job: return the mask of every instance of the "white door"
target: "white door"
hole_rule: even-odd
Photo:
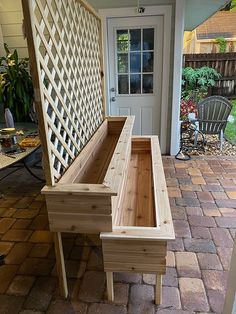
[[[109,65],[109,86],[110,90],[109,101],[109,115],[135,115],[135,121],[133,133],[137,135],[160,135],[162,75],[163,25],[163,16],[150,16],[146,17],[112,18],[108,19],[108,43]]]

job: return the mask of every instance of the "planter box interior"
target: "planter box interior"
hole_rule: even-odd
[[[152,169],[151,140],[150,138],[132,138],[132,150],[131,157],[128,168],[126,187],[122,196],[121,197],[121,206],[117,212],[116,219],[114,225],[117,226],[125,226],[154,227],[156,226],[154,192],[153,186],[154,186]]]

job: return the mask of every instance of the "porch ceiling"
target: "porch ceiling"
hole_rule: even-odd
[[[185,30],[192,30],[195,28],[218,10],[225,4],[230,1],[224,0],[186,0],[186,13],[185,26]],[[137,0],[118,0],[120,1],[114,0],[89,0],[89,2],[95,9],[116,8],[128,7],[137,5]],[[139,5],[156,5],[171,4],[175,3],[175,0],[141,0]]]

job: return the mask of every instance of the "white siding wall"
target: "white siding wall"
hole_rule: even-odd
[[[0,25],[3,37],[2,39],[0,38],[1,43],[0,48],[0,54],[2,55],[4,54],[3,43],[7,43],[11,51],[12,50],[17,49],[20,58],[26,57],[28,56],[27,45],[26,41],[23,36],[22,27],[23,15],[22,11],[21,0],[0,0]]]

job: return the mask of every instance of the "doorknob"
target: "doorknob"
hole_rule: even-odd
[[[115,88],[113,88],[115,87],[111,88],[111,92],[115,92]]]
[[[112,102],[115,102],[116,100],[115,96],[114,98],[113,96],[111,99]]]

